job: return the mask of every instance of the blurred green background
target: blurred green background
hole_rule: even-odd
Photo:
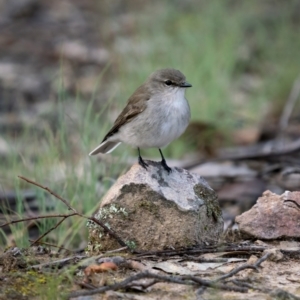
[[[99,159],[86,156],[102,139],[134,90],[156,69],[171,67],[181,70],[193,86],[186,95],[191,107],[193,122],[209,125],[222,133],[222,146],[234,144],[233,132],[239,129],[254,128],[258,133],[265,125],[276,124],[300,69],[300,1],[295,1],[223,0],[201,1],[101,1],[59,0],[50,1],[27,0],[1,1],[0,6],[0,180],[2,222],[11,218],[9,200],[4,196],[9,192],[15,192],[17,201],[17,217],[22,217],[31,210],[24,203],[24,190],[30,189],[36,192],[38,210],[40,214],[45,213],[51,204],[48,196],[22,181],[16,175],[22,175],[49,187],[68,199],[80,211],[90,214],[96,209],[102,196],[119,174],[128,169],[128,157],[136,158],[136,151],[125,145],[120,146],[111,156]],[[74,219],[60,227],[46,239],[67,247],[78,247],[86,238],[85,220]],[[180,138],[164,150],[167,157],[180,159],[197,151],[197,145]],[[12,238],[4,230],[0,231],[2,247],[11,244],[28,245],[28,235],[23,224],[10,227],[14,234]],[[37,223],[41,233],[53,225],[54,221],[46,220]],[[66,208],[55,199],[55,212],[66,212]],[[144,155],[158,158],[157,150],[146,150]],[[192,137],[201,142],[203,132],[193,131]],[[299,107],[295,107],[294,117],[299,116]]]

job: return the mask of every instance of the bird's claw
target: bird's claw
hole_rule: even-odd
[[[167,164],[164,158],[161,162],[161,163],[163,167],[168,173],[172,172],[172,170]]]
[[[139,163],[143,168],[147,170],[147,168],[149,165],[143,160],[141,156],[140,156],[138,160]]]

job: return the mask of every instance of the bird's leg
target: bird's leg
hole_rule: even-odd
[[[139,157],[138,155],[138,161],[141,166],[147,170],[148,165],[142,158],[140,153],[140,149],[138,147],[138,153]]]
[[[161,163],[164,169],[169,173],[173,170],[167,165],[167,164],[162,152],[160,148],[159,147],[159,151],[162,159]]]

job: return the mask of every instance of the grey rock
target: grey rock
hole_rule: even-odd
[[[223,230],[223,221],[216,194],[202,177],[180,168],[173,168],[169,175],[159,163],[148,161],[149,166],[147,170],[136,164],[125,174],[119,178],[103,198],[100,208],[95,217],[103,222],[119,235],[123,241],[133,248],[141,250],[155,250],[171,248],[185,247],[207,243],[212,244],[217,242]],[[89,222],[89,250],[110,250],[120,247],[116,241],[95,224]]]

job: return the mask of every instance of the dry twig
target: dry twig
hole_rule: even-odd
[[[207,288],[207,287],[216,289],[234,291],[244,293],[248,291],[248,286],[244,285],[234,286],[228,284],[228,282],[220,283],[224,280],[235,275],[241,271],[247,269],[254,269],[257,271],[262,262],[268,259],[270,252],[258,259],[255,264],[245,264],[241,266],[234,269],[228,273],[213,280],[205,280],[196,276],[189,275],[185,276],[172,276],[160,275],[152,273],[146,272],[141,272],[122,281],[118,283],[112,285],[96,288],[92,290],[86,291],[79,291],[73,292],[68,296],[71,298],[82,296],[92,295],[105,292],[111,290],[116,290],[124,288],[135,287],[139,287],[145,289],[159,282],[166,282],[204,287]],[[150,278],[154,279],[147,283],[141,283],[135,281],[146,278]],[[238,282],[231,281],[236,285],[238,285]]]
[[[299,97],[300,91],[300,75],[294,82],[292,89],[290,93],[282,114],[280,120],[279,124],[279,128],[281,133],[285,130],[288,125],[289,120],[295,106],[296,102]]]
[[[53,267],[60,268],[69,263],[76,263],[81,260],[86,258],[88,256],[84,255],[78,255],[70,257],[69,257],[54,261],[49,262],[36,265],[31,266],[26,269],[41,269],[47,267]]]
[[[93,295],[100,293],[103,293],[110,290],[116,290],[128,287],[133,285],[143,287],[144,284],[135,283],[133,284],[134,281],[149,278],[156,279],[145,285],[146,288],[158,282],[165,282],[196,286],[200,285],[224,290],[231,290],[239,292],[247,292],[246,288],[235,287],[217,283],[208,280],[204,280],[195,276],[172,276],[160,275],[152,273],[146,272],[142,272],[135,275],[131,276],[124,280],[118,283],[112,285],[100,287],[93,290],[85,291],[77,291],[70,293],[69,298],[73,298],[82,296]]]
[[[75,252],[73,251],[68,249],[61,246],[58,246],[54,244],[45,242],[39,242],[31,240],[29,240],[30,243],[35,244],[45,245],[45,246],[57,248],[58,248],[60,252],[60,250],[65,250],[69,252],[70,253]]]
[[[21,222],[36,220],[49,217],[62,217],[62,220],[58,221],[56,225],[51,228],[40,237],[31,244],[31,246],[36,243],[40,241],[43,237],[50,233],[50,232],[56,228],[64,221],[68,218],[76,215],[94,222],[95,223],[103,228],[105,232],[106,232],[116,239],[117,242],[123,247],[127,247],[126,243],[111,229],[107,227],[104,223],[94,217],[92,217],[86,216],[78,212],[70,205],[68,201],[57,194],[47,187],[44,186],[38,183],[26,178],[22,176],[17,176],[21,179],[40,188],[45,190],[56,198],[63,202],[67,207],[69,210],[73,211],[73,213],[67,214],[61,214],[44,216],[27,218],[22,219],[18,220],[14,220],[0,225],[0,227],[2,227],[16,223]]]
[[[173,250],[151,251],[141,252],[135,251],[136,257],[141,257],[162,256],[167,257],[181,255],[191,255],[208,253],[227,252],[234,252],[238,251],[246,253],[251,252],[249,253],[258,252],[263,252],[266,248],[267,247],[257,246],[237,246],[215,245],[217,246],[209,247],[205,247],[197,249],[198,248],[187,249]]]
[[[215,280],[215,282],[219,282],[220,281],[228,278],[231,277],[241,271],[245,269],[253,269],[257,271],[258,271],[258,267],[259,267],[261,263],[268,259],[268,257],[272,254],[270,253],[266,253],[266,254],[256,261],[256,263],[252,265],[250,264],[245,264],[238,267],[232,270],[228,273],[222,276],[221,276]]]

